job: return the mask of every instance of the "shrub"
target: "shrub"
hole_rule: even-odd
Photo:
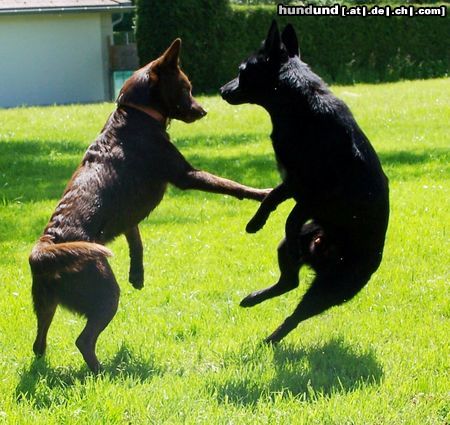
[[[226,19],[232,13],[228,0],[172,0],[168,2],[157,0],[137,0],[136,37],[140,62],[144,64],[160,55],[176,37],[181,37],[183,44],[181,58],[183,68],[190,78],[195,88],[203,91],[217,87],[217,82],[221,79],[222,61],[223,57],[222,52],[225,48],[226,41],[222,35],[222,27]]]
[[[339,83],[395,81],[400,79],[427,78],[447,75],[449,68],[448,41],[450,37],[450,27],[446,18],[438,17],[349,17],[303,16],[277,17],[274,6],[232,6],[225,0],[174,0],[169,3],[152,0],[137,0],[137,37],[139,56],[143,64],[161,53],[173,39],[179,36],[183,39],[184,47],[182,55],[183,67],[191,78],[196,89],[205,92],[217,92],[218,87],[236,74],[238,64],[259,46],[266,33],[272,19],[277,18],[280,27],[289,22],[296,28],[299,39],[302,58],[328,82]]]

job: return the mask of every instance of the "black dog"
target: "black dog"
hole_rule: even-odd
[[[247,226],[247,231],[253,233],[262,228],[271,212],[282,202],[293,197],[297,203],[286,221],[286,237],[277,249],[281,277],[275,285],[251,294],[242,300],[241,306],[249,307],[293,289],[299,285],[298,272],[303,263],[309,265],[317,272],[314,281],[295,310],[274,333],[267,338],[266,342],[278,342],[301,322],[330,308],[348,301],[360,291],[380,265],[389,215],[388,180],[383,172],[377,155],[345,104],[331,93],[323,81],[300,60],[296,33],[291,25],[286,26],[281,36],[274,20],[261,49],[240,65],[238,77],[221,88],[222,97],[231,104],[253,103],[264,107],[270,115],[273,125],[272,142],[283,182],[269,194]]]
[[[169,183],[181,189],[195,189],[262,201],[269,191],[251,188],[192,167],[170,141],[166,128],[167,121],[172,118],[191,123],[207,114],[191,95],[191,84],[178,65],[181,40],[177,38],[164,54],[139,70],[124,84],[117,102],[117,108],[111,115],[101,133],[88,149],[79,167],[68,184],[62,198],[29,258],[33,279],[32,296],[39,327],[33,348],[36,355],[44,355],[47,333],[58,303],[87,317],[87,323],[76,343],[90,369],[97,373],[101,368],[95,353],[96,339],[116,314],[119,298],[119,287],[106,258],[111,252],[103,246],[120,234],[125,234],[130,250],[130,282],[137,288],[142,288],[144,279],[143,250],[138,225],[160,202]]]

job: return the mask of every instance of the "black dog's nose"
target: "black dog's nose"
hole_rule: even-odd
[[[207,111],[203,109],[201,111],[201,117],[203,117],[207,115]]]
[[[222,98],[226,95],[229,90],[229,83],[228,83],[224,85],[219,89],[220,94]]]
[[[228,100],[229,97],[235,95],[233,94],[239,90],[239,77],[237,77],[222,86],[219,91],[223,99]]]

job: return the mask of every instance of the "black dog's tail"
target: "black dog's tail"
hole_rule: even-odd
[[[40,239],[31,252],[29,259],[30,266],[33,274],[41,274],[57,276],[62,272],[76,272],[80,270],[84,264],[90,261],[102,259],[106,257],[112,256],[112,252],[107,248],[102,245],[95,243],[83,241],[67,242],[56,244],[48,236],[44,235]]]

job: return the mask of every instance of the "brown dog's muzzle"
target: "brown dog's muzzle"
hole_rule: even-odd
[[[190,123],[200,119],[207,115],[207,111],[192,97],[191,98],[190,105],[186,106],[188,107],[183,110],[180,110],[180,114],[179,119],[187,123]]]

